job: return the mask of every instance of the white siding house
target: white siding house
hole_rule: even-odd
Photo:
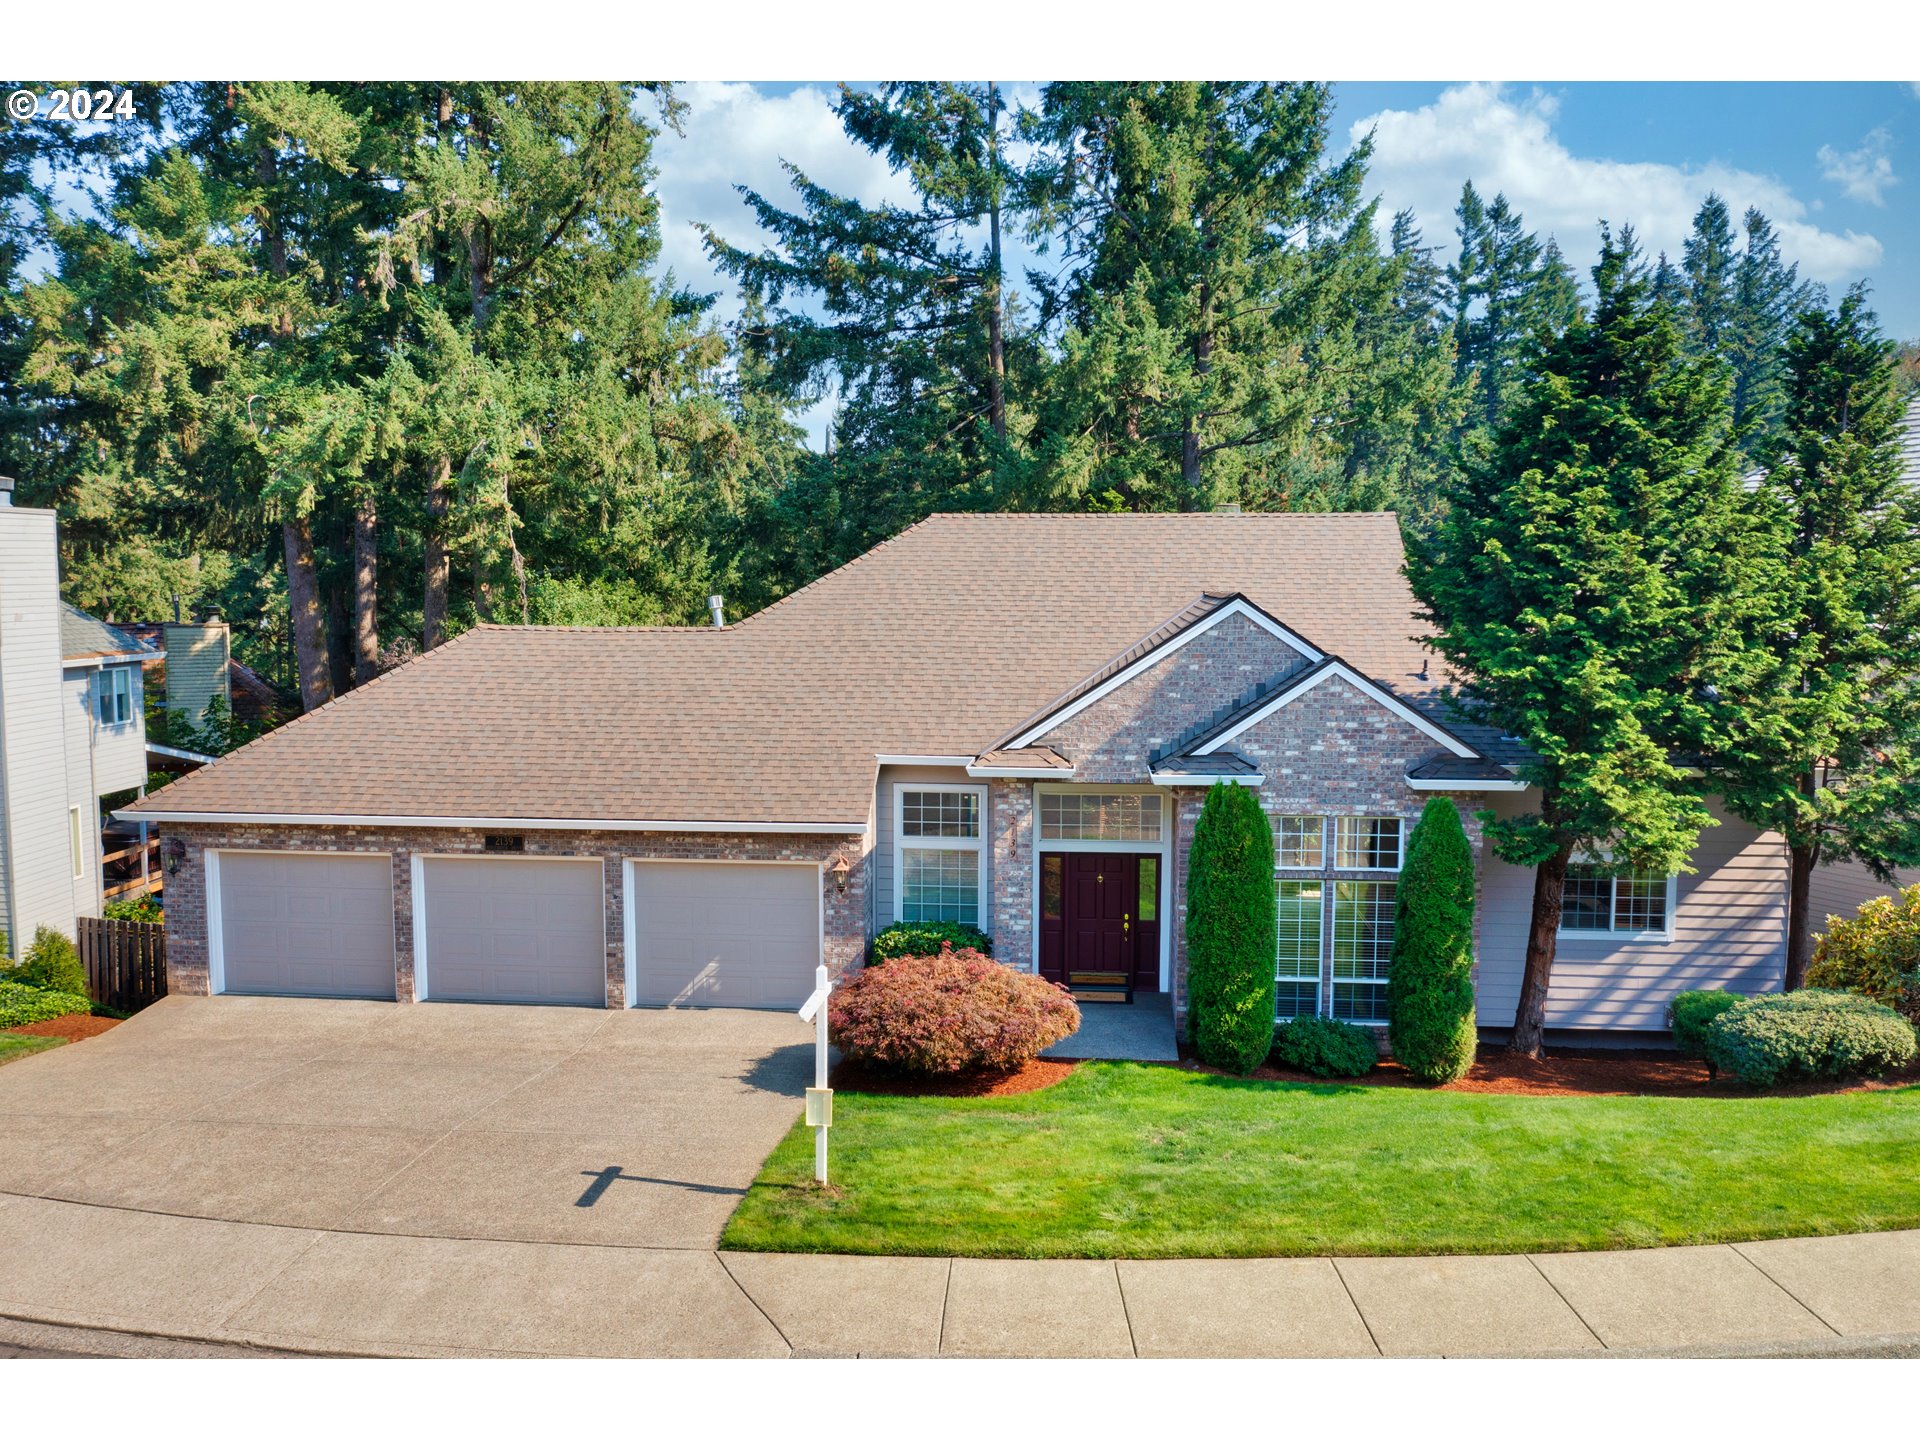
[[[0,931],[7,935],[8,960],[17,960],[42,924],[72,936],[77,916],[102,913],[100,796],[143,786],[146,772],[141,663],[153,649],[59,601],[55,513],[11,506],[10,482],[0,481]]]

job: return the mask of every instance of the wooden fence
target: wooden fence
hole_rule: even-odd
[[[141,1010],[167,994],[164,924],[82,917],[78,918],[78,948],[88,981],[89,996],[95,1003],[130,1013]]]

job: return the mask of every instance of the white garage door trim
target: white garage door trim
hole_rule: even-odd
[[[824,963],[825,921],[825,862],[766,859],[705,859],[697,857],[627,857],[622,868],[624,965],[627,1008],[635,1008],[638,989],[638,943],[634,867],[644,864],[669,865],[741,865],[759,867],[778,866],[811,868],[817,876],[816,893],[817,926],[816,937],[816,965]]]
[[[431,1000],[426,887],[426,862],[434,860],[485,861],[507,863],[537,862],[579,865],[590,862],[600,867],[600,908],[603,937],[606,902],[605,866],[602,857],[590,855],[574,855],[478,854],[470,852],[415,852],[411,858],[411,877],[415,1000],[423,1001]]]
[[[323,857],[385,859],[391,864],[392,852],[368,850],[310,850],[252,847],[229,847],[226,851],[210,848],[203,851],[205,917],[207,929],[208,989],[210,995],[227,993],[225,967],[224,925],[221,859],[223,853],[247,856],[264,856]],[[397,963],[397,938],[392,936],[394,952]],[[395,996],[399,992],[396,967]]]

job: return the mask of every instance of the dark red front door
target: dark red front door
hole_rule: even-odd
[[[1073,975],[1128,976],[1133,990],[1151,992],[1159,989],[1159,943],[1160,863],[1158,855],[1054,853],[1042,856],[1040,938],[1041,973],[1051,980],[1071,984]]]

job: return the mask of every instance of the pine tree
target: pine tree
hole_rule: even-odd
[[[1901,476],[1901,405],[1892,385],[1891,347],[1879,332],[1862,289],[1856,288],[1831,312],[1819,307],[1802,312],[1785,351],[1783,429],[1769,447],[1760,498],[1772,504],[1779,551],[1769,607],[1751,633],[1768,666],[1762,682],[1727,696],[1714,777],[1730,808],[1759,827],[1784,834],[1791,852],[1786,986],[1804,984],[1817,918],[1809,912],[1809,882],[1817,864],[1857,858],[1885,880],[1895,867],[1920,863],[1920,589],[1920,501]]]
[[[1251,788],[1221,783],[1210,788],[1196,826],[1189,858],[1186,936],[1188,955],[1188,1021],[1197,1057],[1204,1062],[1244,1074],[1263,1062],[1272,1046],[1276,1010],[1274,957],[1277,945],[1277,898],[1273,878],[1274,854],[1271,824]]]
[[[1744,557],[1756,546],[1740,502],[1724,373],[1717,362],[1686,359],[1670,310],[1655,306],[1629,230],[1616,237],[1603,228],[1595,311],[1550,343],[1487,454],[1469,463],[1434,542],[1413,547],[1409,570],[1417,594],[1439,631],[1435,646],[1468,681],[1475,712],[1525,741],[1533,759],[1521,771],[1539,797],[1538,811],[1487,824],[1496,854],[1536,870],[1532,917],[1511,1048],[1537,1055],[1542,1039],[1567,866],[1576,854],[1596,864],[1682,870],[1710,817],[1683,758],[1707,733],[1706,686],[1734,694],[1745,677],[1737,628],[1751,603]]]
[[[1475,874],[1473,855],[1456,805],[1444,796],[1430,797],[1408,841],[1396,890],[1396,913],[1389,970],[1389,1038],[1394,1057],[1414,1076],[1440,1085],[1462,1077],[1473,1065],[1477,1042],[1473,989]]]

